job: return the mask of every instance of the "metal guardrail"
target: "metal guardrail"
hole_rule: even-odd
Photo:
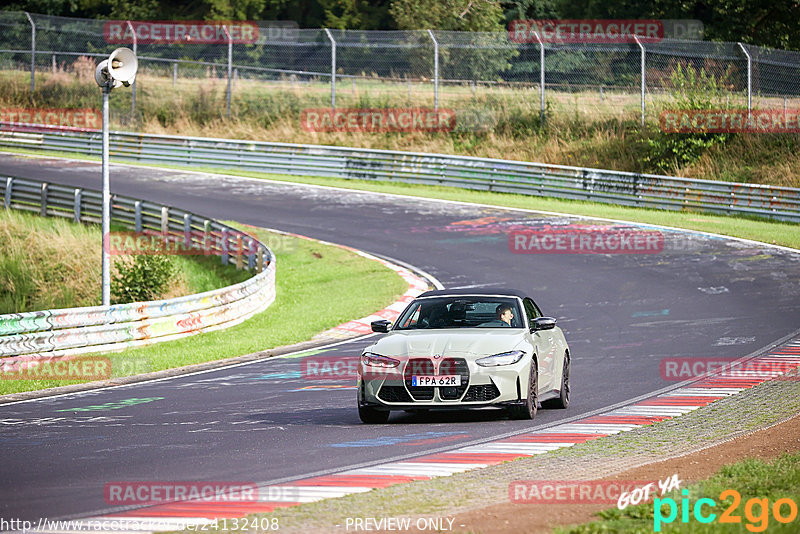
[[[213,291],[166,300],[103,306],[41,311],[0,315],[0,357],[19,356],[30,359],[115,350],[175,339],[201,332],[232,326],[265,309],[274,301],[276,264],[271,250],[252,236],[224,224],[180,209],[118,195],[112,195],[111,222],[139,232],[149,231],[183,241],[185,247],[202,247],[203,252],[220,255],[222,262],[253,270],[258,274],[246,281]],[[101,192],[12,177],[0,177],[0,199],[5,207],[35,212],[43,216],[68,217],[76,222],[99,222],[101,215]]]
[[[118,132],[111,132],[111,157],[116,161],[212,168],[231,168],[272,173],[422,184],[600,202],[629,206],[673,210],[690,210],[733,215],[750,215],[800,223],[800,189],[795,188],[692,179],[596,169],[460,156],[325,146],[275,143]],[[101,133],[92,131],[67,131],[52,127],[32,127],[0,122],[0,147],[13,147],[95,155],[101,155]]]

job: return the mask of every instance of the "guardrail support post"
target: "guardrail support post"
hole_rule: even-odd
[[[32,18],[28,12],[24,12],[31,26],[31,65],[30,69],[31,75],[30,85],[31,99],[33,98],[33,94],[35,89],[35,70],[36,40],[36,26]]]
[[[432,31],[433,30],[428,29],[427,31],[434,45],[434,109],[438,111],[438,105],[439,97],[438,99],[439,87],[439,45]]]
[[[237,233],[236,240],[236,269],[241,270],[243,266],[243,239],[241,233]]]
[[[5,190],[4,197],[4,204],[5,208],[10,208],[12,196],[13,180],[15,180],[11,177],[7,177]]]
[[[134,218],[135,232],[140,233],[142,232],[142,205],[141,201],[134,201]]]
[[[161,233],[165,235],[165,237],[168,232],[169,228],[169,208],[166,206],[162,206],[161,211]]]
[[[41,197],[40,216],[45,217],[47,216],[47,212],[48,190],[48,184],[43,182],[41,189]]]
[[[253,239],[248,237],[247,242],[247,251],[249,252],[248,257],[248,270],[252,270],[255,266],[255,262],[256,258],[254,253],[252,252],[253,244]]]
[[[191,221],[192,219],[191,214],[187,213],[184,216],[184,220],[183,224],[184,228],[184,245],[187,249],[191,248],[192,244],[191,233]]]
[[[81,222],[81,217],[82,195],[82,189],[76,188],[74,192],[74,207],[73,205],[74,213],[74,222],[79,223]]]
[[[332,34],[329,29],[325,28],[326,34],[331,44],[331,108],[335,108],[336,106],[335,100],[336,96],[336,42]]]
[[[227,265],[229,261],[228,238],[228,234],[227,230],[223,229],[222,232],[222,237],[221,246],[222,248],[221,261],[223,265]]]
[[[751,119],[752,105],[752,59],[751,55],[743,43],[739,42],[738,45],[745,55],[747,60],[747,99],[748,119],[749,123]]]
[[[639,39],[637,35],[634,34],[634,39],[640,49],[640,71],[641,113],[641,126],[644,127],[645,121],[645,103],[646,81],[646,52],[645,48]]]

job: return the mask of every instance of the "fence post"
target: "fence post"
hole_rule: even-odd
[[[227,73],[227,92],[226,97],[227,117],[230,118],[231,114],[231,102],[232,80],[232,53],[233,49],[232,44],[232,39],[226,24],[223,28],[228,41]]]
[[[57,68],[56,54],[53,54],[52,57],[52,74],[56,74]]]
[[[752,59],[751,55],[742,42],[737,43],[745,55],[747,60],[747,99],[748,119],[748,123],[751,119],[752,103]]]
[[[336,94],[336,42],[332,34],[328,28],[325,28],[326,34],[331,44],[331,108],[335,108],[336,106],[335,100]]]
[[[427,31],[434,45],[434,109],[438,111],[438,107],[439,69],[439,45],[432,31],[433,30],[428,29]]]
[[[6,183],[4,199],[4,204],[5,208],[10,208],[11,204],[12,192],[14,178],[10,177],[6,177]]]
[[[173,64],[173,87],[176,87],[178,72],[178,63],[176,60]]]
[[[132,93],[132,98],[130,115],[130,119],[133,120],[135,110],[136,100],[136,83],[135,78],[131,85]],[[129,19],[126,23],[133,37],[133,51],[134,55],[137,55],[137,36],[135,31]]]
[[[28,12],[24,12],[31,26],[31,65],[30,69],[31,75],[30,86],[31,98],[33,98],[33,94],[35,89],[35,64],[36,44],[35,46],[36,38],[36,26],[32,18]]]
[[[539,45],[540,51],[540,119],[543,123],[545,119],[545,51],[544,44],[540,36],[538,31],[534,31],[534,35]]]
[[[646,50],[636,34],[632,35],[640,50],[640,71],[641,85],[640,89],[641,93],[641,126],[644,127],[645,123],[645,104],[646,82]]]

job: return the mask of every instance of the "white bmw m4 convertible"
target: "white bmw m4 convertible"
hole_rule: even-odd
[[[533,420],[539,406],[566,408],[570,400],[570,352],[563,333],[553,317],[545,317],[531,298],[517,290],[460,290],[427,291],[411,302],[393,325],[388,321],[374,321],[371,326],[374,332],[388,333],[362,352],[358,368],[358,414],[364,423],[386,423],[391,410],[420,411],[435,409],[459,409],[495,406],[505,408],[511,418]]]

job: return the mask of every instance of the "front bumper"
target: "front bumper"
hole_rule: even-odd
[[[378,369],[359,363],[358,401],[360,405],[393,409],[419,409],[462,408],[512,404],[522,401],[527,391],[528,375],[530,368],[530,357],[511,365],[491,367],[478,366],[473,359],[459,358],[445,358],[440,361],[422,358],[417,358],[401,362],[397,369]],[[411,376],[415,375],[461,375],[461,386],[439,387],[411,387]]]

